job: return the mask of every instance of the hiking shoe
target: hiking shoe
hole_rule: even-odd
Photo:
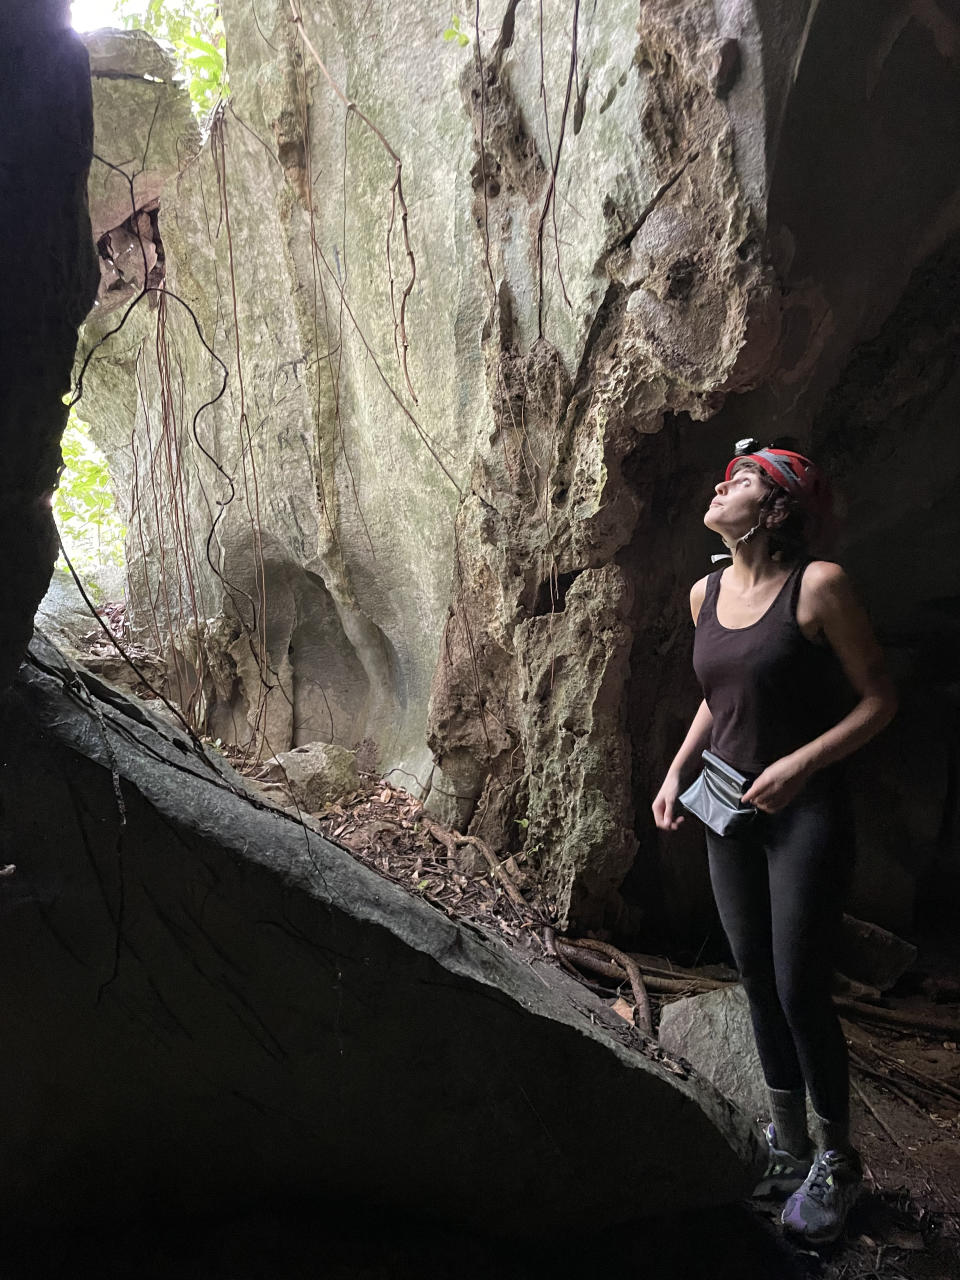
[[[812,1150],[804,1157],[799,1157],[777,1147],[777,1138],[774,1123],[769,1123],[764,1131],[768,1147],[768,1162],[764,1173],[753,1192],[753,1197],[762,1198],[778,1194],[784,1195],[796,1191],[804,1181],[810,1168],[812,1159]]]
[[[862,1165],[856,1153],[831,1150],[818,1154],[803,1184],[787,1201],[781,1217],[783,1225],[812,1244],[828,1243],[836,1239],[842,1232],[848,1213],[863,1192]]]

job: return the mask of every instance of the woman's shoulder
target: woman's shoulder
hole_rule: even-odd
[[[712,574],[708,574],[695,582],[690,591],[690,609],[693,620],[696,625],[708,588]]]
[[[850,580],[844,569],[836,562],[824,560],[810,560],[803,569],[800,588],[799,611],[809,618],[814,617],[821,620],[825,615],[847,611],[855,602],[855,594]]]
[[[816,559],[808,561],[802,571],[802,587],[805,594],[818,597],[849,589],[849,579],[844,569],[837,562]]]
[[[807,562],[803,570],[804,582],[808,581],[813,585],[831,584],[847,579],[846,571],[835,561],[812,559]]]

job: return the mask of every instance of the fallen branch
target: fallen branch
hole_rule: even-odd
[[[659,995],[677,995],[682,996],[703,994],[720,986],[729,985],[720,981],[706,978],[676,976],[664,977],[642,968],[641,975],[647,991]],[[619,984],[627,980],[626,972],[619,964],[605,960],[592,952],[582,951],[577,956],[577,963],[582,961],[584,967]],[[577,945],[566,940],[560,940],[554,944],[576,950]],[[561,958],[557,950],[557,959]]]
[[[860,1045],[875,1059],[881,1078],[886,1079],[888,1073],[898,1076],[935,1097],[947,1098],[953,1101],[960,1101],[960,1089],[946,1081],[942,1081],[915,1067],[908,1066],[886,1052],[873,1045]]]
[[[652,1035],[653,1029],[652,1016],[648,994],[639,968],[633,959],[610,944],[591,939],[576,939],[572,940],[557,940],[556,944],[558,952],[566,946],[574,950],[574,956],[567,955],[569,959],[578,960],[577,950],[598,953],[605,956],[619,966],[630,983],[636,1008],[637,1024],[640,1030]]]
[[[554,928],[545,925],[541,941],[547,954],[557,960],[561,968],[580,983],[596,993],[604,996],[609,995],[607,991],[597,984],[584,977],[581,971],[576,968],[557,948]],[[603,964],[606,962],[597,962]]]
[[[487,862],[494,876],[501,884],[511,901],[525,912],[529,913],[531,908],[501,862],[483,840],[476,836],[455,834],[454,838],[458,844],[468,845],[477,849]]]
[[[619,965],[588,952],[582,951],[579,946],[564,939],[558,939],[555,944],[557,957],[561,959],[574,959],[578,965],[610,980],[621,984],[627,981],[626,971]]]
[[[650,964],[646,956],[637,955],[634,950],[626,953],[644,976],[644,981],[652,991],[669,992],[679,992],[694,991],[698,996],[709,991],[716,991],[720,987],[730,987],[737,982],[737,978],[708,978],[706,974],[696,973],[696,969],[662,969],[659,965]]]
[[[909,1032],[929,1034],[938,1038],[960,1040],[960,1022],[906,1013],[899,1010],[885,1008],[866,1004],[854,999],[834,997],[834,1005],[839,1013],[859,1021],[863,1020]]]
[[[494,877],[500,884],[512,902],[528,916],[532,909],[501,862],[483,840],[476,836],[446,831],[425,817],[420,820],[424,829],[436,840],[446,848],[448,857],[455,858],[456,846],[469,846],[477,849],[487,863]]]
[[[698,977],[702,975],[699,970],[677,964],[666,956],[635,952],[629,952],[630,956],[634,959],[643,972],[676,978],[682,976]],[[731,972],[730,982],[737,981],[736,976]],[[714,979],[719,982],[725,979]]]
[[[445,848],[449,860],[455,860],[456,854],[456,842],[452,834],[439,826],[423,815],[419,820],[424,831]]]
[[[894,1131],[887,1123],[878,1109],[859,1085],[853,1080],[852,1088],[866,1108],[874,1118],[891,1141],[906,1155],[906,1150]]]
[[[726,984],[718,983],[706,978],[699,979],[678,977],[674,978],[663,977],[642,971],[645,984],[653,992],[664,995],[692,996],[704,994]]]
[[[850,1052],[850,1063],[859,1074],[876,1082],[897,1097],[916,1113],[929,1120],[929,1113],[899,1084],[888,1075],[877,1068],[872,1066],[861,1058],[854,1052]]]

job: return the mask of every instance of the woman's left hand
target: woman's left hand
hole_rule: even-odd
[[[744,801],[767,813],[775,813],[787,806],[802,790],[810,774],[810,768],[791,755],[776,761],[759,775],[742,797]]]

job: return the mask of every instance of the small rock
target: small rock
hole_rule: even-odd
[[[842,932],[835,966],[848,978],[883,991],[889,990],[916,959],[918,948],[879,926],[844,914]]]
[[[659,1044],[663,1050],[686,1059],[699,1075],[708,1080],[742,1111],[753,1118],[766,1120],[769,1116],[766,1088],[755,1044],[747,997],[743,987],[738,983],[698,996],[685,998],[665,1005],[661,1013]],[[808,1113],[812,1120],[812,1110],[808,1102]]]
[[[358,781],[356,758],[354,752],[333,744],[317,742],[304,745],[279,754],[268,762],[270,779],[288,783],[298,804],[313,813],[342,796],[356,789]]]
[[[471,879],[488,874],[489,870],[488,864],[480,852],[474,846],[464,845],[457,848],[456,859],[457,865],[462,874]]]
[[[699,1074],[709,1080],[728,1098],[748,1114],[758,1117],[766,1115],[767,1103],[763,1077],[755,1045],[746,994],[739,984],[732,985],[698,996],[681,999],[665,1005],[661,1014],[659,1041],[661,1048],[688,1061]]]

